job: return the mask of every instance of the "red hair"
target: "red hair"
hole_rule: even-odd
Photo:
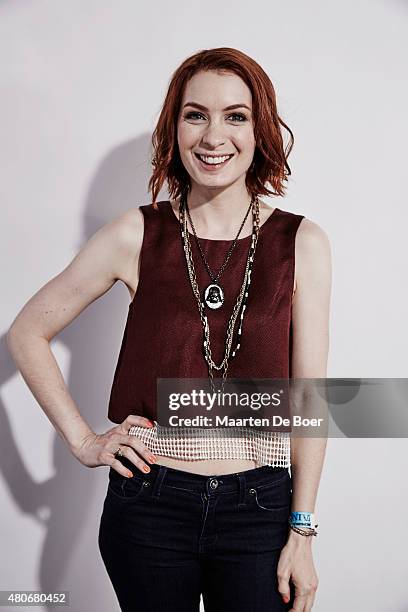
[[[166,181],[171,198],[176,198],[190,189],[190,177],[181,160],[177,140],[177,123],[182,99],[187,82],[199,71],[232,72],[239,76],[246,84],[251,91],[253,103],[254,134],[256,144],[253,161],[246,175],[246,187],[251,196],[272,195],[284,196],[284,182],[291,173],[287,160],[294,143],[293,133],[279,116],[277,111],[275,90],[269,77],[257,62],[242,52],[233,48],[223,47],[206,50],[202,50],[187,58],[173,73],[157,124],[152,135],[153,152],[152,163],[154,169],[149,181],[148,187],[152,194],[153,206],[157,208],[156,200],[163,185]],[[287,130],[290,136],[288,146],[284,148],[281,126]],[[267,188],[267,184],[272,185],[272,190]]]

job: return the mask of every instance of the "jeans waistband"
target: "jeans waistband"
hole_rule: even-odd
[[[210,493],[216,491],[220,493],[227,493],[239,490],[248,486],[259,486],[274,482],[278,483],[289,476],[289,468],[285,467],[275,467],[267,465],[235,473],[208,476],[185,471],[157,464],[150,464],[151,471],[147,474],[143,473],[129,460],[125,456],[118,459],[129,469],[133,472],[135,478],[139,478],[153,483],[157,480],[160,485],[164,484],[176,487],[185,488],[198,493]]]

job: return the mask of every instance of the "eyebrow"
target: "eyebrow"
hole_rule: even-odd
[[[251,111],[251,108],[249,107],[245,104],[235,104],[227,106],[223,110],[223,111],[232,110],[238,108],[245,108]],[[186,102],[183,107],[190,106],[196,107],[204,111],[208,111],[208,109],[204,106],[198,103],[194,102],[190,101],[192,102]]]

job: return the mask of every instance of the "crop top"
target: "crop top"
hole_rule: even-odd
[[[180,235],[180,224],[169,200],[158,202],[158,211],[150,204],[140,206],[144,219],[144,231],[140,257],[139,281],[135,295],[130,305],[109,398],[108,419],[119,424],[130,414],[144,416],[155,422],[152,428],[133,426],[128,434],[138,436],[153,453],[181,459],[252,459],[259,465],[290,467],[290,434],[286,432],[252,430],[248,428],[235,428],[232,436],[223,428],[202,429],[192,437],[182,428],[168,437],[158,436],[156,389],[157,378],[208,378],[208,369],[202,349],[203,331],[196,300],[190,282]],[[260,226],[239,352],[229,361],[228,378],[289,378],[291,374],[292,329],[291,320],[294,274],[296,232],[304,216],[276,208]],[[221,279],[225,294],[224,305],[218,310],[206,309],[210,330],[212,357],[217,364],[223,360],[226,330],[243,278],[251,235],[238,240]],[[219,271],[232,241],[199,238],[211,270]],[[200,291],[211,282],[193,237],[190,233],[191,250]]]

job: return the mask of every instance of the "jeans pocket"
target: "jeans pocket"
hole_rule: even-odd
[[[131,479],[123,476],[111,468],[109,475],[108,494],[113,495],[114,497],[123,501],[134,501],[139,498],[142,494],[151,484],[148,480],[143,479],[143,477],[135,474]]]
[[[289,514],[289,509],[291,505],[291,479],[288,472],[284,477],[277,481],[250,488],[249,491],[250,496],[254,499],[256,506],[263,511],[267,511],[271,513],[275,513],[280,515]]]

